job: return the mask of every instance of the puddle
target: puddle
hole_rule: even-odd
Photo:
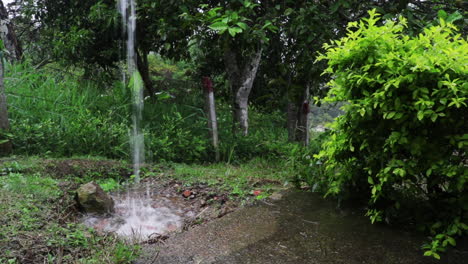
[[[107,217],[92,215],[88,215],[84,217],[83,221],[85,225],[92,227],[99,232],[110,233],[114,233],[124,238],[133,240],[142,241],[150,239],[154,236],[165,235],[171,232],[181,231],[185,220],[192,218],[196,215],[192,207],[187,205],[187,200],[176,193],[159,190],[152,184],[147,182],[139,186],[125,191],[112,194],[111,195],[115,203],[115,213]]]

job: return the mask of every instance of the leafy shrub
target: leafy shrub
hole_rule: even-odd
[[[420,223],[421,228],[432,235],[432,242],[425,246],[425,255],[440,258],[438,252],[442,251],[449,245],[455,245],[455,237],[467,233],[468,200],[467,181],[468,177],[466,152],[468,144],[467,123],[467,99],[468,95],[467,68],[467,41],[462,38],[453,25],[441,20],[440,25],[427,28],[415,38],[405,34],[406,21],[403,17],[396,21],[386,20],[381,27],[376,25],[380,17],[373,11],[369,11],[370,17],[348,25],[348,35],[330,45],[324,45],[327,52],[318,59],[328,61],[327,73],[334,76],[329,84],[331,89],[325,101],[345,101],[345,115],[338,117],[329,140],[324,143],[323,150],[317,157],[324,160],[329,177],[327,194],[340,195],[346,197],[358,195],[369,201],[368,214],[373,222],[385,220],[390,221],[397,219]]]
[[[327,187],[326,184],[327,174],[321,160],[313,160],[315,155],[319,154],[322,145],[328,136],[328,132],[313,134],[312,135],[309,145],[305,147],[296,144],[290,151],[286,164],[290,174],[298,188],[304,183],[311,187],[311,191],[316,192],[325,192]]]

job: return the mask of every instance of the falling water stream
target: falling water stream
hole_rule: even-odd
[[[101,231],[109,232],[113,232],[121,236],[129,238],[133,240],[142,240],[150,238],[155,234],[159,235],[180,229],[182,225],[183,219],[186,213],[170,199],[166,196],[163,196],[155,191],[157,186],[151,185],[151,181],[145,181],[146,187],[140,183],[140,172],[141,166],[144,161],[144,137],[141,125],[144,98],[143,95],[143,83],[137,69],[137,60],[135,48],[136,34],[136,7],[135,0],[119,0],[117,7],[122,17],[123,29],[122,34],[127,37],[126,44],[126,51],[127,68],[123,72],[123,82],[128,84],[132,93],[132,126],[130,136],[131,153],[132,151],[134,183],[129,185],[126,191],[117,193],[112,195],[115,202],[115,214],[105,217],[101,216],[89,215],[84,219],[84,223]]]
[[[141,126],[142,118],[142,114],[144,103],[143,88],[143,84],[137,69],[137,61],[135,48],[136,34],[136,7],[135,0],[119,0],[118,9],[122,17],[123,31],[124,36],[127,36],[126,46],[127,74],[123,73],[124,83],[126,80],[125,75],[131,76],[129,86],[131,88],[132,96],[132,106],[133,110],[132,119],[132,130],[130,140],[132,152],[133,164],[133,173],[135,177],[135,183],[139,183],[140,179],[140,171],[141,165],[144,161],[144,137]]]

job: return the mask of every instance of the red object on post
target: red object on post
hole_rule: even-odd
[[[202,82],[205,92],[209,93],[213,92],[213,84],[210,78],[205,76],[205,77],[202,78]]]

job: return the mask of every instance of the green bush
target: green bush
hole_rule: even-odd
[[[468,45],[453,25],[442,20],[439,26],[432,26],[413,38],[405,33],[406,21],[403,17],[396,21],[388,20],[378,27],[379,16],[373,11],[369,11],[370,17],[348,25],[348,35],[330,45],[325,45],[326,53],[318,59],[328,61],[327,73],[333,75],[330,85],[331,89],[325,101],[344,101],[345,114],[336,120],[332,134],[317,157],[325,162],[327,171],[331,176],[327,178],[328,193],[345,197],[358,195],[369,201],[368,214],[373,222],[385,220],[416,221],[422,229],[432,235],[432,242],[425,246],[425,255],[440,258],[438,252],[442,251],[449,245],[455,245],[455,238],[467,233],[468,200],[466,158],[468,142],[467,125],[467,99],[468,95],[467,70],[467,56]]]
[[[320,160],[314,160],[314,156],[320,153],[323,142],[327,139],[329,132],[325,132],[321,133],[312,133],[309,145],[306,148],[300,145],[296,145],[291,149],[286,162],[286,166],[297,187],[303,187],[304,182],[313,192],[325,192],[327,187],[326,184],[327,175],[324,166]]]

